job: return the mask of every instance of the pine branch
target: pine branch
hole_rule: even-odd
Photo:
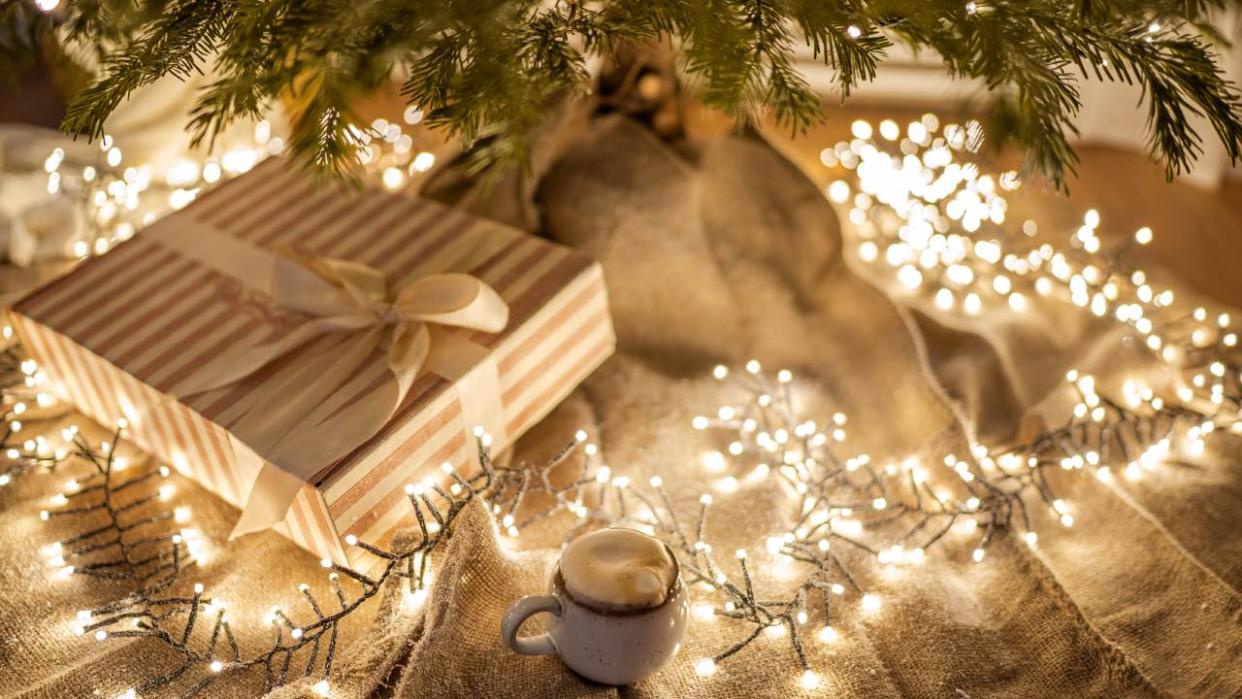
[[[348,106],[398,73],[404,74],[403,95],[427,114],[428,122],[474,148],[477,165],[526,159],[528,135],[554,96],[589,90],[588,60],[610,56],[618,45],[634,41],[670,41],[683,54],[685,74],[705,103],[751,123],[768,114],[795,132],[824,117],[823,105],[797,67],[802,48],[830,68],[843,96],[874,78],[892,43],[938,55],[949,75],[981,81],[995,105],[995,142],[1013,141],[1025,150],[1028,168],[1063,186],[1076,161],[1070,140],[1079,108],[1082,78],[1141,85],[1153,157],[1165,163],[1169,176],[1188,170],[1205,146],[1191,120],[1203,115],[1234,161],[1242,154],[1242,96],[1225,77],[1212,47],[1223,39],[1209,21],[1215,13],[1239,6],[1238,0],[849,0],[828,3],[808,0],[607,0],[589,5],[578,0],[448,0],[410,5],[399,0],[137,0],[87,0],[64,5],[49,16],[36,12],[31,0],[0,0],[0,71],[15,71],[12,46],[29,46],[32,26],[58,25],[71,40],[94,45],[104,58],[97,81],[74,98],[64,125],[68,131],[98,138],[108,115],[135,90],[168,75],[185,78],[211,65],[214,78],[201,88],[189,125],[196,142],[210,143],[221,130],[278,102],[292,105],[291,153],[312,170],[348,176],[358,169],[361,141]]]
[[[225,39],[223,31],[233,5],[222,0],[184,0],[170,6],[166,12],[153,21],[140,37],[127,41],[124,47],[109,56],[102,70],[103,77],[77,96],[67,110],[64,126],[68,132],[84,134],[93,139],[104,136],[104,122],[111,113],[138,88],[170,75],[184,80],[201,71],[200,67],[219,43]]]

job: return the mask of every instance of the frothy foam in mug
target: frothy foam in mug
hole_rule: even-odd
[[[631,610],[657,607],[665,602],[676,576],[676,564],[666,547],[656,539],[631,529],[611,528],[588,533],[571,542],[562,556],[560,567],[562,579],[570,595],[588,604],[613,610]]]

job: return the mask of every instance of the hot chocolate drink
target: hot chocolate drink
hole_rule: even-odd
[[[672,552],[658,540],[634,530],[615,528],[588,533],[570,543],[563,552],[551,585],[551,594],[526,596],[510,606],[501,624],[502,641],[516,652],[531,655],[557,654],[574,671],[596,682],[622,685],[636,682],[665,666],[678,650],[689,615],[688,594]],[[534,636],[519,636],[519,628],[528,617],[544,612],[553,615],[546,633]]]
[[[658,607],[666,602],[673,593],[678,571],[677,563],[665,545],[657,539],[632,529],[611,528],[588,533],[572,541],[562,555],[560,566],[561,579],[568,594],[582,604],[605,611],[627,612]]]

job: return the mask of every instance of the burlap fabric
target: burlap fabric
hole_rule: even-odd
[[[965,453],[969,433],[997,442],[1065,407],[1049,398],[1071,365],[1096,372],[1102,385],[1151,368],[1112,329],[1062,307],[1036,305],[1025,322],[962,321],[896,299],[852,274],[844,261],[837,219],[821,192],[762,140],[740,137],[669,146],[631,122],[612,117],[573,129],[560,124],[538,155],[533,175],[507,179],[486,194],[464,181],[441,178],[434,194],[581,248],[604,264],[620,343],[618,354],[518,445],[516,457],[542,458],[581,426],[597,436],[606,462],[638,483],[661,474],[676,503],[691,511],[704,486],[697,461],[713,437],[689,429],[690,418],[721,403],[722,388],[707,376],[712,365],[756,357],[767,366],[794,369],[811,408],[840,408],[850,414],[850,439],[881,459]],[[1029,697],[1242,697],[1242,471],[1236,436],[1212,440],[1213,452],[1192,464],[1170,464],[1157,477],[1115,488],[1077,475],[1060,484],[1079,521],[1068,532],[1052,521],[1036,521],[1040,544],[1033,549],[1010,535],[996,540],[983,564],[971,564],[965,540],[952,538],[920,568],[866,576],[885,601],[880,613],[866,617],[847,605],[837,611],[838,643],[807,642],[808,660],[824,677],[817,696],[994,698]],[[604,687],[580,680],[552,657],[515,656],[499,644],[499,619],[512,600],[544,589],[566,530],[565,520],[552,520],[504,544],[481,507],[465,512],[437,569],[432,594],[420,613],[396,612],[384,602],[371,618],[352,624],[332,689],[341,696],[460,697],[780,697],[804,695],[788,640],[763,638],[705,680],[694,675],[693,662],[727,647],[743,631],[723,621],[694,624],[674,665],[631,688]],[[2,492],[1,531],[8,557],[0,606],[0,691],[25,696],[114,696],[171,660],[156,643],[97,642],[67,633],[76,609],[109,598],[109,590],[80,581],[47,582],[47,566],[35,547],[57,535],[36,514],[60,476],[33,476]],[[314,561],[274,536],[260,535],[217,549],[199,579],[256,618],[305,580],[319,586],[323,576]],[[761,546],[766,535],[788,524],[791,514],[777,492],[747,491],[719,498],[708,532],[718,550]],[[186,483],[200,529],[221,543],[234,513]],[[212,696],[255,697],[257,685],[244,683],[214,688]],[[310,696],[305,684],[277,691],[279,697]],[[790,584],[760,572],[761,590]]]

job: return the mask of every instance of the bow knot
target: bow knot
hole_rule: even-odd
[[[271,415],[287,422],[276,425],[265,423],[249,440],[265,457],[283,453],[291,442],[310,431],[329,429],[328,422],[342,410],[341,380],[347,382],[358,376],[367,356],[376,350],[387,351],[387,363],[396,387],[391,403],[362,422],[364,426],[345,430],[335,421],[334,447],[321,447],[316,453],[327,464],[370,439],[396,412],[417,377],[425,368],[443,376],[460,376],[487,355],[484,349],[449,330],[455,328],[496,333],[508,325],[508,305],[491,286],[474,276],[461,273],[439,273],[415,279],[391,292],[383,273],[365,264],[325,257],[305,258],[285,251],[271,258],[269,293],[275,306],[302,312],[311,318],[280,339],[266,344],[238,348],[206,366],[171,391],[178,396],[194,395],[235,383],[328,334],[345,333],[348,338],[323,353],[318,374],[311,370],[298,396],[274,395]]]
[[[381,315],[381,320],[384,325],[395,325],[403,320],[399,308],[394,304],[386,304]]]

